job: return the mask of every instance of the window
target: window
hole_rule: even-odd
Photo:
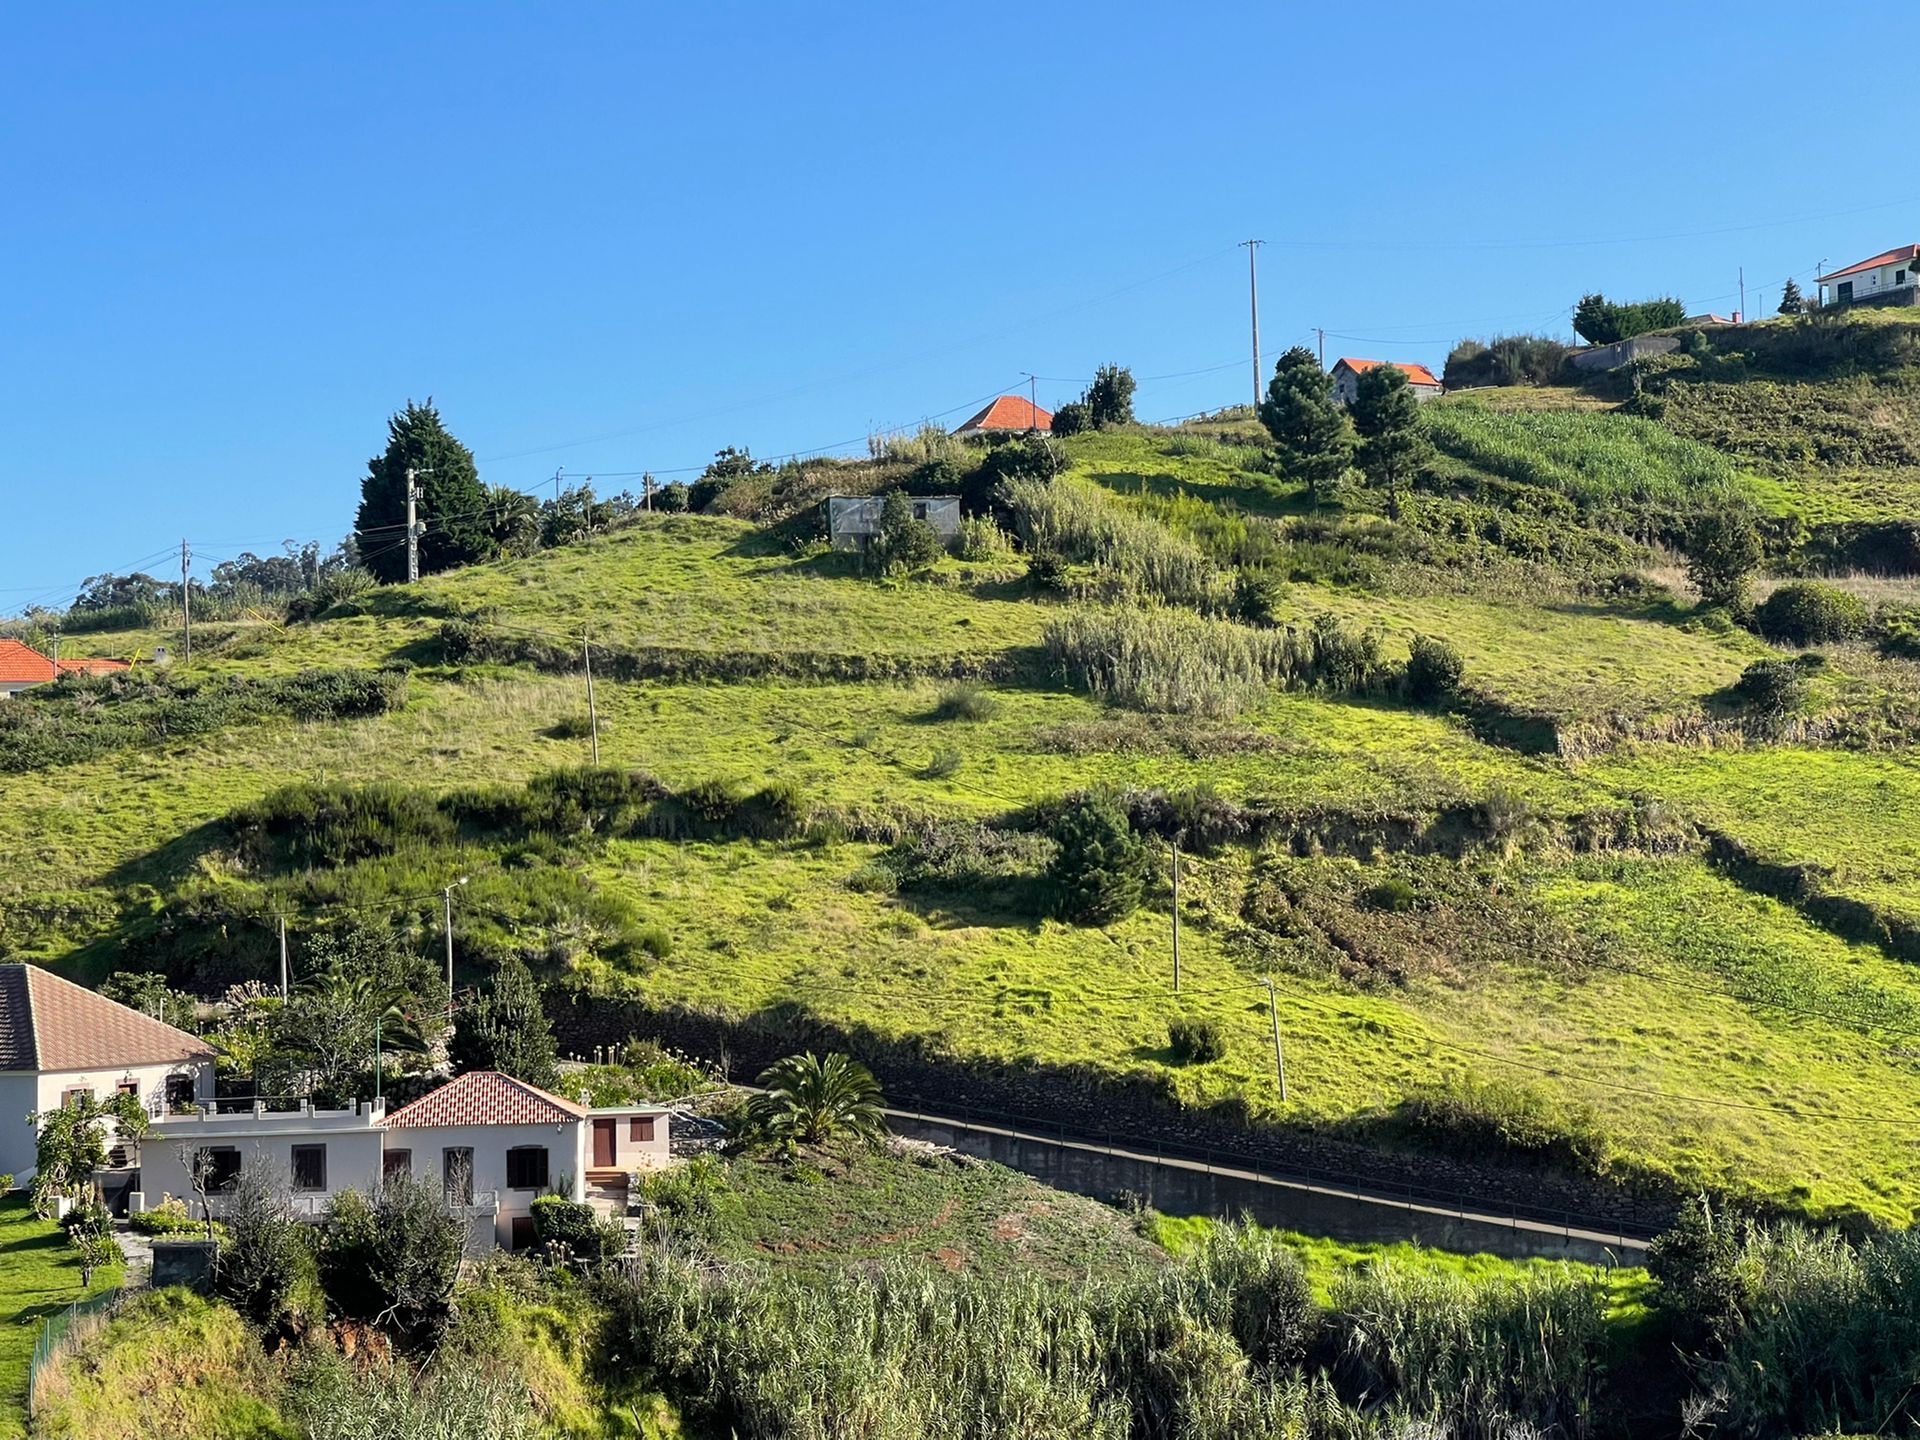
[[[655,1138],[654,1117],[632,1117],[630,1121],[630,1140],[637,1142],[650,1142]]]
[[[71,1108],[85,1099],[90,1099],[93,1093],[91,1087],[74,1087],[63,1091],[61,1104],[62,1108]]]
[[[506,1183],[509,1190],[544,1189],[549,1182],[549,1152],[544,1146],[522,1146],[509,1149],[506,1154]]]
[[[220,1193],[231,1189],[236,1180],[241,1167],[241,1156],[239,1150],[233,1147],[203,1147],[196,1152],[196,1164],[205,1166],[205,1188],[210,1193]]]
[[[443,1150],[443,1184],[447,1203],[454,1205],[471,1205],[473,1195],[473,1149],[469,1147],[448,1147]]]
[[[295,1191],[324,1191],[326,1187],[326,1148],[324,1144],[307,1144],[291,1146],[292,1185]]]
[[[917,521],[926,521],[928,512],[928,508],[925,503],[915,502],[912,507],[912,518]]]
[[[1900,269],[1895,272],[1893,284],[1896,286],[1902,286],[1907,283],[1908,275],[1908,271],[1904,269]]]
[[[177,1073],[167,1076],[165,1083],[165,1098],[167,1107],[171,1112],[194,1106],[196,1096],[196,1083],[194,1075]]]
[[[398,1177],[411,1174],[411,1151],[404,1149],[386,1151],[382,1158],[382,1183],[391,1182]]]
[[[118,1094],[132,1095],[137,1099],[140,1094],[140,1086],[137,1081],[128,1080],[117,1083],[116,1090]]]
[[[1849,301],[1853,298],[1854,286],[1852,281],[1841,281],[1837,287],[1837,299],[1842,302]]]

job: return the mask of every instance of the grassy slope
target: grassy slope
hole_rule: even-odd
[[[33,1215],[23,1196],[0,1198],[0,1440],[12,1440],[25,1435],[25,1393],[28,1367],[44,1320],[73,1301],[120,1283],[118,1267],[97,1272],[91,1290],[81,1288],[79,1261],[58,1227]]]
[[[1338,1123],[1393,1105],[1409,1088],[1465,1075],[1516,1080],[1593,1107],[1620,1159],[1695,1182],[1724,1181],[1818,1211],[1853,1205],[1901,1218],[1920,1196],[1895,1126],[1852,1118],[1876,1110],[1909,1124],[1910,1065],[1850,1027],[1915,1005],[1906,973],[1683,859],[1614,867],[1531,861],[1526,904],[1607,937],[1616,954],[1663,977],[1509,966],[1360,992],[1309,970],[1283,982],[1293,1119]],[[1367,810],[1513,791],[1548,819],[1642,790],[1760,835],[1791,830],[1789,845],[1825,845],[1850,877],[1904,864],[1912,846],[1885,805],[1886,844],[1862,848],[1845,831],[1874,792],[1853,781],[1782,798],[1790,774],[1908,772],[1904,763],[1825,753],[1656,751],[1578,773],[1479,744],[1451,722],[1398,708],[1283,695],[1245,723],[1258,743],[1200,761],[1140,740],[1153,729],[1048,688],[999,688],[999,713],[980,724],[929,724],[936,686],[605,685],[599,691],[607,763],[644,766],[670,780],[792,778],[810,801],[988,814],[1087,784],[1191,786]],[[1083,1062],[1105,1071],[1161,1074],[1192,1103],[1243,1096],[1257,1113],[1280,1114],[1257,995],[1197,992],[1246,982],[1252,962],[1225,942],[1244,877],[1229,864],[1215,896],[1193,887],[1219,928],[1189,932],[1189,997],[1166,997],[1166,916],[1146,911],[1106,933],[1075,929],[978,902],[859,894],[844,883],[876,847],[618,842],[587,863],[592,881],[674,935],[669,963],[585,977],[612,990],[739,1008],[795,997],[830,1017],[931,1038],[957,1055]],[[427,581],[425,605],[397,591],[378,595],[371,614],[276,632],[257,627],[204,663],[248,673],[404,655],[439,623],[422,609],[498,609],[510,623],[561,629],[586,619],[615,641],[934,652],[1031,644],[1048,611],[991,580],[886,586],[771,553],[732,521],[654,521],[582,548]],[[518,670],[427,671],[407,712],[343,726],[258,725],[145,753],[0,780],[0,846],[31,861],[0,878],[0,901],[224,871],[211,821],[291,777],[390,778],[434,788],[526,776],[584,759],[584,744],[544,733],[585,708],[578,682]],[[1455,638],[1475,675],[1522,703],[1649,707],[1723,686],[1755,650],[1632,612],[1492,605],[1456,597],[1381,598],[1296,586],[1298,606]],[[1232,446],[1113,434],[1075,443],[1083,468],[1112,482],[1161,485],[1285,512]],[[1165,1023],[1179,1013],[1208,1015],[1228,1030],[1229,1057],[1213,1066],[1167,1068]],[[1810,1021],[1708,992],[1824,995],[1849,1023]],[[57,921],[33,930],[22,952],[60,961],[89,930]],[[949,745],[962,753],[957,776],[921,779],[927,757]],[[104,943],[78,957],[98,973],[114,962]],[[1065,730],[1084,753],[1060,753]]]

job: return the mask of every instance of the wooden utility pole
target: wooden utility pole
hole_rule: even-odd
[[[183,631],[183,662],[191,663],[190,572],[190,548],[187,540],[183,538],[181,545],[181,568]]]
[[[1287,1102],[1287,1085],[1283,1051],[1277,1011],[1277,1001],[1274,984],[1270,976],[1263,980],[1268,994],[1280,1102]]]
[[[1172,847],[1172,934],[1173,992],[1179,994],[1181,972],[1180,949],[1180,853],[1176,839]]]
[[[599,754],[597,728],[597,718],[590,650],[590,634],[583,631],[583,656],[585,664],[586,687],[589,710],[592,764],[598,767],[600,758]]]
[[[1252,351],[1253,403],[1257,410],[1261,399],[1261,371],[1259,345],[1256,254],[1262,240],[1250,239],[1239,243],[1249,250],[1249,263]]]

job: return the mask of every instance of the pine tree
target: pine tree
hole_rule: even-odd
[[[1431,456],[1431,447],[1421,427],[1418,396],[1412,389],[1406,373],[1391,365],[1381,364],[1363,373],[1358,380],[1351,416],[1360,440],[1357,457],[1361,470],[1386,493],[1389,518],[1399,519],[1402,493]]]
[[[1062,917],[1075,923],[1105,925],[1126,917],[1141,905],[1150,871],[1150,856],[1118,804],[1104,796],[1084,794],[1068,799],[1050,829],[1059,849],[1049,871],[1056,907]]]
[[[1805,312],[1805,301],[1802,292],[1795,279],[1789,277],[1785,282],[1778,310],[1781,315],[1799,315]]]
[[[387,450],[369,461],[355,525],[364,566],[380,579],[390,583],[406,579],[406,474],[414,468],[422,494],[417,516],[425,528],[419,546],[422,575],[474,562],[494,552],[487,492],[480,482],[473,453],[448,432],[430,398],[423,406],[409,401],[404,410],[390,418]]]
[[[454,1033],[448,1054],[457,1071],[495,1070],[549,1090],[558,1083],[557,1054],[552,1030],[544,1012],[540,986],[525,965],[511,957],[500,964],[490,990],[456,1016]]]
[[[1336,400],[1331,377],[1324,373],[1312,351],[1296,346],[1280,357],[1258,416],[1274,440],[1281,468],[1287,475],[1304,481],[1315,504],[1327,496],[1352,464],[1354,438],[1349,421]]]

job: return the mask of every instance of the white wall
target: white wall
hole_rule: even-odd
[[[437,1189],[443,1184],[443,1152],[450,1148],[472,1148],[474,1166],[473,1191],[492,1191],[498,1194],[500,1207],[495,1224],[495,1238],[501,1246],[511,1245],[512,1218],[531,1216],[531,1201],[555,1188],[577,1201],[584,1200],[588,1150],[588,1127],[583,1121],[563,1124],[500,1126],[409,1126],[388,1128],[385,1140],[386,1153],[408,1150],[410,1171],[418,1179]],[[547,1147],[549,1188],[508,1189],[505,1158],[509,1149],[530,1145]]]
[[[98,1098],[111,1097],[123,1082],[137,1086],[141,1101],[151,1114],[164,1107],[166,1080],[176,1073],[193,1075],[196,1102],[211,1102],[214,1092],[214,1064],[208,1060],[99,1069],[87,1071],[15,1072],[0,1077],[0,1173],[14,1173],[17,1183],[24,1183],[35,1169],[37,1128],[23,1119],[29,1113],[59,1109],[68,1090],[86,1088]]]
[[[17,1184],[24,1185],[36,1167],[36,1128],[26,1117],[38,1109],[35,1072],[0,1072],[0,1174],[13,1173]]]
[[[141,1144],[141,1190],[149,1209],[169,1196],[195,1202],[184,1149],[190,1152],[203,1147],[230,1147],[239,1150],[242,1164],[263,1163],[278,1185],[291,1186],[293,1146],[319,1145],[325,1148],[325,1188],[320,1191],[293,1191],[296,1205],[324,1215],[327,1197],[347,1190],[369,1191],[378,1187],[382,1172],[382,1132],[363,1121],[358,1127],[320,1122],[303,1124],[297,1115],[242,1117],[252,1123],[236,1126],[226,1117],[204,1123],[189,1121],[156,1124]],[[217,1195],[212,1202],[216,1216],[222,1212]]]
[[[1838,300],[1840,284],[1851,281],[1853,299],[1862,299],[1880,294],[1887,290],[1915,284],[1920,264],[1902,261],[1848,277],[1841,281],[1822,281],[1827,304]],[[1905,271],[1906,279],[1896,282],[1895,277],[1899,271]]]

